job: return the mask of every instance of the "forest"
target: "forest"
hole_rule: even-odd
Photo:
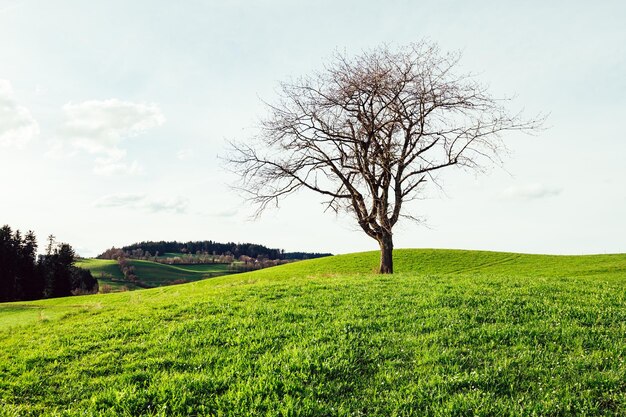
[[[221,243],[210,240],[203,241],[191,241],[187,242],[169,241],[146,241],[132,244],[118,249],[114,248],[108,249],[97,257],[100,259],[118,259],[121,250],[127,258],[143,258],[158,257],[166,254],[207,255],[222,256],[227,255],[236,258],[243,256],[259,259],[261,258],[271,260],[299,260],[319,258],[333,255],[329,253],[287,252],[281,249],[273,249],[262,245],[250,243]]]
[[[10,226],[6,225],[0,228],[0,302],[59,297],[73,295],[98,293],[98,282],[89,271],[75,266],[76,255],[70,244],[57,242],[54,236],[49,236],[44,254],[37,255],[38,246],[35,234],[31,230],[24,234],[17,230],[13,231]]]

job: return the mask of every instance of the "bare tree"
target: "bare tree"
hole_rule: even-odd
[[[327,209],[350,212],[365,233],[377,241],[381,249],[380,273],[392,273],[393,228],[401,217],[414,218],[405,212],[405,203],[418,197],[428,182],[437,184],[437,175],[441,169],[454,166],[477,169],[500,160],[499,156],[505,148],[500,135],[506,131],[532,131],[540,127],[543,118],[525,120],[504,108],[505,100],[492,97],[472,75],[455,74],[460,53],[442,54],[435,45],[422,42],[396,50],[384,46],[355,57],[338,54],[322,72],[280,85],[279,98],[274,104],[268,104],[269,115],[261,122],[260,133],[247,142],[234,143],[227,159],[241,176],[239,187],[245,191],[260,213],[269,205],[303,188],[325,196]]]

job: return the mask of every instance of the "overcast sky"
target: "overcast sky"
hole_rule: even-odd
[[[550,113],[546,130],[535,136],[511,135],[505,137],[511,152],[503,166],[480,176],[453,170],[444,174],[445,193],[435,190],[411,206],[412,214],[427,217],[426,225],[403,223],[395,227],[395,247],[440,247],[546,253],[587,253],[626,252],[626,135],[623,128],[626,115],[626,3],[622,1],[437,1],[280,1],[32,0],[0,0],[0,224],[37,232],[41,245],[50,232],[74,246],[81,255],[92,256],[107,248],[144,240],[211,240],[259,243],[288,250],[347,252],[377,249],[377,244],[358,230],[352,218],[325,213],[317,196],[301,192],[255,221],[248,219],[252,211],[228,185],[232,180],[218,159],[228,139],[245,140],[264,111],[261,99],[272,101],[277,83],[321,68],[335,50],[355,53],[381,44],[402,45],[423,39],[437,42],[444,51],[462,50],[461,68],[476,73],[495,96],[514,95],[511,110],[525,109],[526,114]]]

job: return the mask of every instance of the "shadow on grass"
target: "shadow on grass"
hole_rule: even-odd
[[[19,312],[26,310],[41,309],[45,308],[39,305],[23,304],[0,304],[0,314],[2,313]]]

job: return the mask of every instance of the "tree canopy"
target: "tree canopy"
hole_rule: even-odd
[[[0,302],[68,296],[74,294],[82,294],[98,292],[98,283],[88,270],[82,269],[74,266],[75,254],[71,246],[65,243],[57,243],[52,235],[49,239],[45,254],[37,256],[38,247],[34,233],[30,231],[23,236],[19,230],[14,231],[6,224],[0,230]]]
[[[454,166],[475,170],[499,160],[501,152],[505,149],[501,136],[504,132],[537,130],[542,118],[526,120],[516,113],[510,113],[505,106],[506,100],[495,98],[473,76],[457,72],[460,53],[441,53],[436,45],[423,42],[395,50],[385,46],[351,57],[339,53],[322,71],[280,85],[278,99],[267,105],[268,115],[262,121],[258,135],[245,141],[234,142],[228,159],[240,177],[239,187],[256,206],[259,214],[269,205],[301,189],[306,189],[324,196],[327,209],[347,212],[353,215],[364,232],[379,243],[381,250],[380,273],[392,273],[393,228],[401,218],[415,219],[413,212],[406,210],[406,203],[419,197],[428,183],[437,183],[440,171]]]

